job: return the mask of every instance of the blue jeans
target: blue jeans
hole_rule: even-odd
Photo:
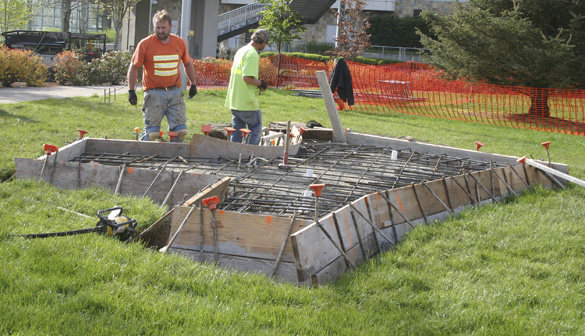
[[[183,92],[180,87],[169,90],[165,90],[153,89],[145,91],[143,107],[144,132],[140,140],[149,140],[148,134],[152,132],[160,133],[161,123],[164,117],[166,117],[169,131],[177,131],[187,128],[186,123],[186,106],[183,97]],[[172,142],[182,142],[177,136]]]
[[[254,111],[241,111],[231,109],[232,117],[232,126],[236,131],[231,134],[231,141],[233,142],[242,143],[242,133],[237,130],[245,128],[251,129],[251,133],[247,137],[245,143],[252,145],[259,145],[261,140],[262,124],[262,114],[260,110]]]

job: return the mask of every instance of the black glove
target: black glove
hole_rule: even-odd
[[[262,91],[266,90],[268,87],[267,83],[263,80],[261,80],[261,85],[257,87],[261,88],[259,89]]]
[[[197,94],[197,88],[195,84],[194,84],[190,86],[189,93],[188,97],[189,99],[193,97]]]
[[[135,92],[135,90],[129,90],[128,100],[131,105],[137,105],[137,96]]]

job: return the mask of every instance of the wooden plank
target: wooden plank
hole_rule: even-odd
[[[270,278],[275,261],[270,259],[263,259],[239,256],[220,253],[218,256],[218,265],[227,269],[241,272],[256,273],[263,274]],[[298,283],[295,264],[292,262],[281,262],[274,278],[278,281],[293,283],[297,283],[301,285],[308,283]],[[189,250],[190,249],[170,248],[168,252],[185,255],[196,261],[199,261],[200,255],[199,251]],[[213,252],[204,252],[203,256],[205,262],[214,262],[214,256]]]
[[[78,189],[95,186],[102,187],[113,191],[116,187],[120,173],[120,167],[90,163],[66,162],[60,160],[56,163],[54,174],[52,160],[48,161],[43,174],[43,180],[49,181],[52,174],[52,184],[62,189]],[[141,197],[159,172],[151,169],[127,167],[120,186],[120,193],[126,195],[132,195]],[[181,178],[170,199],[171,204],[178,204],[187,196],[195,194],[205,187],[215,183],[219,177],[214,175],[198,174],[182,174]],[[178,171],[168,169],[162,172],[156,183],[146,196],[161,204],[179,174]],[[15,158],[15,170],[17,178],[38,178],[43,162],[38,160]]]
[[[284,156],[284,146],[257,146],[231,142],[212,137],[205,136],[200,134],[194,134],[192,138],[190,153],[190,157],[207,158],[218,158],[220,157],[235,160],[241,158],[246,159],[253,155],[256,157],[261,157],[266,159],[270,159]],[[296,155],[296,154],[301,144],[299,144],[289,146],[289,155]]]
[[[391,138],[374,135],[356,133],[352,132],[346,132],[345,135],[348,143],[358,145],[369,145],[383,148],[402,149],[411,149],[420,153],[437,154],[446,154],[454,157],[463,158],[468,158],[487,162],[491,161],[500,163],[516,165],[519,157],[510,156],[464,149],[456,148],[447,146],[437,145],[402,139]],[[554,169],[567,173],[568,171],[568,166],[560,163],[552,163]]]
[[[323,217],[320,221],[321,224],[334,239],[337,244],[344,247],[344,249],[351,261],[356,265],[363,261],[363,255],[361,251],[362,246],[366,252],[366,256],[369,257],[377,252],[376,242],[366,241],[364,237],[372,236],[374,230],[361,216],[357,215],[351,216],[351,210],[348,205],[338,210]],[[299,276],[299,281],[303,281],[308,279],[338,258],[343,258],[340,253],[315,223],[304,229],[296,232],[291,237],[291,243],[293,246],[294,256],[297,263],[297,269]],[[368,212],[364,196],[352,203],[361,213],[367,216]],[[356,225],[364,243],[360,248]],[[335,226],[336,221],[339,227]]]
[[[539,169],[557,177],[565,181],[574,183],[583,187],[585,187],[585,181],[579,179],[559,171],[550,167],[544,165],[534,160],[529,159],[525,161],[529,165],[537,169]]]
[[[333,97],[327,76],[326,72],[322,70],[316,72],[316,76],[320,87],[321,93],[323,97],[333,130],[333,141],[340,142],[347,142],[345,136],[345,132],[342,126]]]
[[[160,157],[165,157],[170,158],[178,156],[187,157],[190,155],[190,145],[187,143],[163,142],[153,141],[118,140],[95,139],[87,139],[85,151],[87,153],[104,153],[115,154],[130,153],[133,155],[152,155],[156,154]]]
[[[85,152],[86,145],[89,140],[88,138],[84,138],[71,143],[59,148],[58,153],[58,157],[60,161],[68,161],[74,158],[79,156]],[[38,159],[40,160],[44,160],[46,156],[45,154]],[[53,154],[50,159],[55,155]]]
[[[356,266],[361,262],[362,254],[361,249],[363,248],[368,258],[377,252],[377,247],[375,243],[369,245],[364,242],[362,247],[359,247],[360,240],[373,234],[373,230],[371,226],[367,224],[363,218],[356,214],[352,215],[352,210],[349,205],[334,211],[332,218],[334,217],[338,226],[338,236],[342,245],[344,246],[344,250]],[[366,203],[364,197],[354,202],[357,209],[364,214],[367,214]]]
[[[340,256],[335,259],[329,264],[324,267],[314,274],[313,274],[308,278],[314,277],[318,284],[332,283],[348,271],[344,258]],[[374,233],[364,238],[364,244],[368,246],[376,246],[376,239]],[[359,246],[355,246],[346,253],[352,255],[361,256],[361,251],[359,251]],[[363,263],[366,259],[360,257],[355,261],[359,264]],[[371,255],[368,257],[372,257],[375,253]],[[374,251],[378,251],[377,247]]]
[[[383,234],[392,240],[388,241],[382,235],[373,233],[370,225],[360,216],[355,216],[355,221],[360,229],[369,228],[369,235],[361,231],[365,237],[378,244],[380,249],[387,249],[401,240],[404,235],[418,225],[424,225],[423,211],[429,223],[449,217],[452,211],[456,213],[473,204],[488,202],[499,198],[506,189],[499,180],[493,179],[490,171],[480,171],[465,175],[460,175],[443,181],[437,180],[426,183],[427,188],[420,184],[414,186],[419,197],[420,207],[412,186],[408,186],[387,191],[384,195],[409,219],[410,224],[394,210],[392,218],[395,226],[391,226],[388,203],[380,198],[378,193],[368,195],[355,202],[358,211],[372,220],[379,227],[383,227]],[[334,279],[346,270],[347,266],[341,255],[320,231],[316,225],[312,225],[293,234],[291,238],[300,282],[317,276],[319,282]],[[364,259],[359,246],[355,241],[357,237],[356,229],[348,224],[349,209],[345,207],[321,219],[322,226],[334,230],[336,221],[338,226],[337,230],[340,241],[345,248],[346,253],[357,266]],[[369,258],[377,249],[365,243]],[[516,189],[527,188],[518,184],[520,181],[517,177],[512,183]],[[501,174],[508,173],[515,167],[499,168]],[[537,183],[535,174],[532,183]],[[449,192],[449,200],[446,199]]]
[[[197,206],[200,204],[201,200],[207,198],[215,196],[219,198],[220,202],[224,200],[227,195],[229,185],[230,177],[225,177],[220,180],[216,182],[212,185],[202,190],[198,193],[186,201],[184,205],[191,206]]]
[[[220,253],[240,256],[275,260],[284,239],[288,239],[287,234],[291,218],[257,214],[240,213],[220,210],[216,210],[215,214],[218,239],[218,252]],[[196,251],[200,251],[199,245],[201,233],[200,226],[200,210],[196,209],[186,222],[181,232],[177,237],[172,247]],[[209,209],[203,209],[203,250],[209,252],[214,251],[211,213]],[[175,206],[174,211],[171,232],[175,232],[191,208],[187,206]],[[292,262],[293,258],[292,247],[288,243],[281,260]],[[307,226],[310,222],[302,219],[296,219],[292,231],[297,231]]]
[[[295,232],[291,237],[291,245],[297,267],[297,272],[299,277],[299,281],[304,281],[310,278],[311,275],[316,273],[332,261],[341,256],[341,254],[334,245],[322,231],[314,221],[313,223],[302,229]],[[332,218],[333,214],[331,213],[320,219],[321,224],[338,245],[340,245],[337,229]]]

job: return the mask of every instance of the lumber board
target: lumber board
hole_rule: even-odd
[[[354,263],[361,262],[360,259],[362,255],[361,248],[353,249],[360,244],[360,237],[362,241],[362,246],[367,257],[369,257],[377,252],[377,248],[375,243],[367,244],[364,238],[373,234],[373,229],[363,218],[356,214],[351,215],[353,211],[348,205],[332,213],[331,219],[336,218],[338,235],[342,245],[348,256]],[[357,207],[362,213],[366,214],[365,202],[358,202]]]
[[[362,254],[356,227],[362,238],[362,246],[368,258],[377,252],[377,243],[364,239],[372,234],[373,228],[358,214],[351,216],[352,208],[346,206],[323,217],[318,221],[333,239],[344,251],[350,260],[356,265],[363,261]],[[291,236],[291,241],[297,266],[299,281],[307,280],[338,258],[345,259],[334,245],[314,222],[304,229],[296,232]],[[351,203],[358,211],[368,217],[368,211],[365,196]]]
[[[533,160],[528,159],[526,162],[529,165],[535,168],[546,172],[565,181],[574,183],[583,187],[585,187],[585,181],[579,179],[564,173]]]
[[[327,76],[326,72],[322,70],[316,72],[316,76],[320,89],[322,97],[323,97],[333,130],[333,141],[346,143],[345,131],[342,126],[334,99],[331,90]]]
[[[42,179],[60,188],[67,189],[78,189],[96,186],[115,191],[122,167],[90,163],[68,162],[59,160],[53,165],[53,160],[49,159],[43,172]],[[159,171],[154,169],[126,167],[119,189],[121,194],[141,197],[155,178]],[[217,181],[218,177],[214,175],[198,174],[182,174],[180,179],[170,198],[170,204],[179,204],[188,195],[192,195]],[[147,195],[154,201],[160,203],[164,200],[173,184],[179,175],[178,171],[167,169],[162,173]],[[31,159],[15,158],[15,173],[17,178],[38,178],[42,168],[43,161]]]
[[[286,236],[292,218],[267,215],[232,212],[218,209],[215,214],[218,240],[218,253],[265,259],[276,259],[284,239],[290,239]],[[200,226],[201,209],[195,209],[174,242],[171,247],[199,251],[201,233]],[[203,251],[214,252],[211,210],[203,208]],[[183,221],[190,209],[188,206],[175,206],[171,228],[171,232],[175,232]],[[293,231],[301,230],[311,222],[300,218],[294,220]],[[281,260],[291,262],[293,258],[291,245],[288,243]]]
[[[225,158],[235,160],[240,158],[246,159],[253,155],[255,157],[260,157],[268,159],[283,157],[284,153],[284,146],[257,146],[231,142],[224,140],[199,134],[194,134],[190,146],[190,156],[200,158]],[[288,149],[290,156],[295,155],[298,151],[300,144],[290,145]]]
[[[255,273],[262,274],[270,278],[275,264],[275,260],[247,257],[220,253],[218,256],[218,261],[217,265],[226,269],[240,272]],[[282,261],[279,265],[278,269],[274,277],[275,280],[283,282],[293,283],[297,283],[297,277],[295,265],[293,262],[286,262]],[[169,248],[169,252],[186,256],[196,261],[207,263],[214,263],[214,256],[213,252],[203,252],[203,261],[200,259],[201,255],[199,251],[177,248]],[[298,284],[303,285],[303,283]]]
[[[368,145],[385,148],[400,149],[411,149],[420,153],[437,154],[446,154],[454,157],[463,158],[468,158],[488,162],[490,161],[507,164],[518,165],[517,161],[519,157],[477,151],[427,143],[419,142],[415,142],[403,139],[385,137],[375,135],[363,134],[352,132],[345,132],[345,136],[349,144],[360,145]],[[552,163],[554,169],[567,173],[568,171],[568,166],[561,163]]]
[[[368,257],[373,255],[372,251],[386,250],[401,241],[407,232],[420,225],[429,224],[442,220],[472,205],[483,204],[502,199],[510,193],[505,185],[491,171],[487,170],[450,177],[444,181],[436,180],[425,183],[428,189],[421,183],[385,191],[383,193],[391,204],[398,209],[405,219],[378,193],[367,195],[354,202],[356,208],[379,228],[386,238],[370,229],[370,236],[375,245],[363,244],[369,253]],[[314,222],[304,229],[294,233],[291,237],[299,281],[303,281],[316,277],[319,282],[335,279],[347,269],[346,263],[340,252],[327,239]],[[341,242],[348,257],[357,265],[362,262],[358,257],[363,255],[351,240],[356,239],[356,230],[349,225],[345,226],[348,216],[349,207],[344,207],[322,218],[320,222],[332,235],[336,220],[339,242]],[[508,183],[516,193],[528,188],[514,172],[523,173],[523,167],[512,166],[494,169],[502,176],[507,176]],[[530,185],[540,184],[552,186],[551,182],[538,175],[535,169],[527,169]],[[372,227],[360,216],[353,216],[359,228]]]
[[[58,149],[58,159],[62,161],[68,161],[74,158],[79,156],[85,152],[86,145],[89,140],[88,138],[83,138],[85,139],[80,139],[72,143],[66,145]],[[46,154],[37,159],[42,160],[46,159]],[[50,159],[52,160],[55,154],[51,154]]]
[[[122,140],[100,139],[94,139],[92,138],[87,140],[85,151],[87,153],[102,153],[117,154],[130,153],[134,155],[158,155],[158,157],[169,158],[178,156],[187,157],[190,155],[190,145],[185,143],[150,141]]]
[[[348,267],[343,256],[339,255],[339,256],[326,265],[315,273],[307,277],[307,281],[314,281],[318,284],[332,283],[344,274],[351,270]],[[378,253],[378,249],[376,248],[374,253],[371,254],[365,259],[361,257],[361,252],[358,245],[345,252],[349,255],[354,255],[358,257],[353,261],[357,266]],[[363,238],[365,246],[376,246],[376,238],[374,232],[370,235]]]
[[[198,193],[187,200],[183,205],[192,206],[199,206],[199,205],[203,199],[215,196],[219,198],[220,202],[224,200],[227,195],[229,185],[230,177],[224,177],[207,188],[203,189]]]

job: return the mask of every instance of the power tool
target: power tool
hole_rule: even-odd
[[[95,232],[108,236],[112,236],[117,238],[122,241],[128,241],[136,235],[136,231],[137,221],[125,215],[122,215],[123,209],[122,207],[114,207],[112,208],[98,211],[97,214],[99,220],[95,227],[77,230],[58,232],[33,234],[17,235],[18,236],[26,238],[37,238],[60,237]]]

